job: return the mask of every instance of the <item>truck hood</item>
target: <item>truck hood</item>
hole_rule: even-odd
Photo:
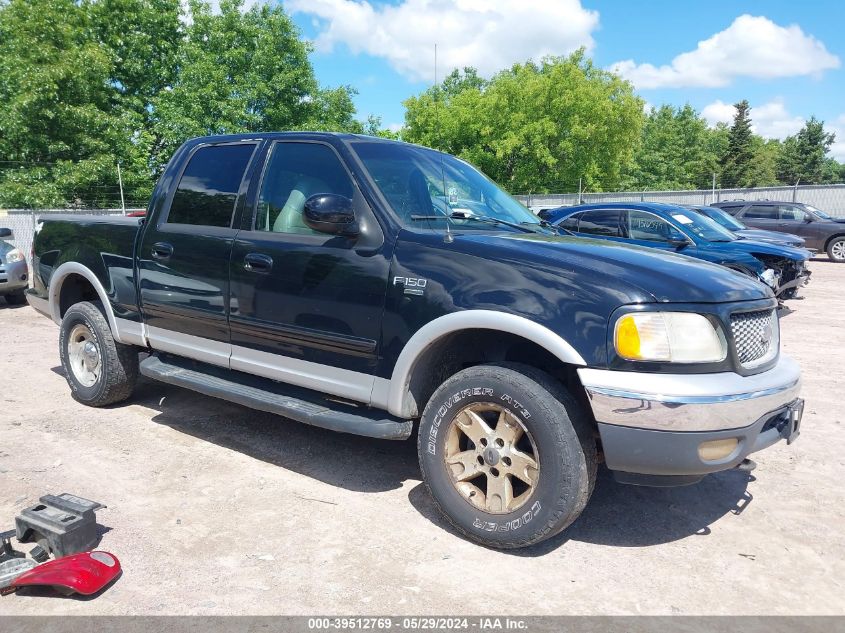
[[[456,234],[453,246],[473,255],[505,261],[514,267],[526,265],[559,270],[561,275],[589,272],[586,276],[621,297],[628,296],[619,304],[649,301],[680,303],[709,303],[765,299],[774,296],[767,287],[745,275],[691,257],[650,248],[589,238],[532,234],[478,233]]]

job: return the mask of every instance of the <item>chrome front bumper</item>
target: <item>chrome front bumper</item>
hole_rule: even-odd
[[[748,455],[785,439],[789,444],[798,436],[804,403],[797,397],[800,389],[800,370],[791,359],[781,356],[775,367],[763,373],[746,377],[733,373],[707,374],[650,374],[583,369],[578,370],[588,396],[597,424],[606,465],[620,482],[654,486],[686,485],[698,481],[706,474],[735,467]],[[727,454],[714,456],[701,450],[720,442],[734,443]]]
[[[713,431],[742,428],[753,424],[767,413],[787,405],[798,397],[800,389],[800,370],[797,364],[782,354],[776,366],[766,372],[744,377],[732,372],[712,374],[664,374],[615,371],[581,368],[578,373],[589,399],[595,420],[599,423],[653,430],[682,432]]]

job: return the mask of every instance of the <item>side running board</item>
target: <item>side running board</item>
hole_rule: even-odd
[[[150,356],[140,363],[140,373],[149,378],[192,390],[210,396],[289,418],[299,422],[340,432],[382,439],[403,440],[410,437],[413,427],[412,421],[395,418],[384,412],[373,409],[328,401],[320,393],[235,371],[223,369],[197,362],[171,357]]]

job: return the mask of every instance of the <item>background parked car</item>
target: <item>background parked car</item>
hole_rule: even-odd
[[[0,293],[10,305],[19,305],[26,302],[25,291],[28,286],[28,267],[23,252],[13,246],[7,240],[12,237],[12,231],[7,228],[0,228]]]
[[[548,214],[547,220],[578,235],[607,239],[671,251],[719,264],[757,278],[771,288],[779,298],[786,299],[794,297],[798,288],[808,282],[810,274],[805,265],[811,254],[808,250],[778,244],[741,239],[712,220],[690,209],[674,205],[644,202],[640,203],[604,203],[561,208]]]
[[[805,247],[805,240],[797,235],[759,229],[751,229],[734,217],[720,208],[709,206],[683,205],[710,218],[739,237],[752,240],[776,243],[796,247]]]
[[[800,203],[760,200],[758,201],[731,201],[716,203],[712,206],[722,209],[731,214],[750,227],[772,231],[793,233],[804,238],[808,247],[825,251],[832,261],[845,262],[845,219],[835,218],[813,206]]]

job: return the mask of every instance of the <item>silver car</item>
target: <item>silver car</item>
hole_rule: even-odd
[[[28,286],[28,269],[24,253],[5,240],[12,238],[12,231],[7,228],[0,228],[0,296],[3,296],[9,305],[20,305],[26,303],[25,292]]]

